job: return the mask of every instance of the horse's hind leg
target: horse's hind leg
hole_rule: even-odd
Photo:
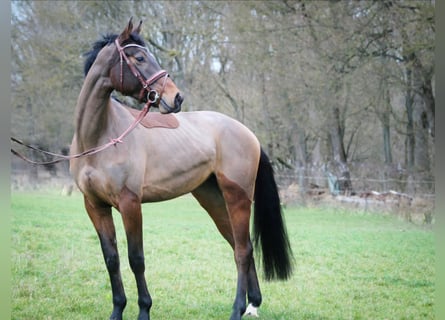
[[[217,179],[225,200],[230,221],[234,242],[234,251],[236,264],[238,273],[237,288],[231,320],[240,320],[246,309],[246,297],[248,286],[248,275],[252,260],[253,254],[253,248],[250,239],[249,227],[250,219],[250,212],[251,202],[242,188],[232,181],[226,178],[223,174],[218,174]]]
[[[226,207],[225,201],[219,188],[216,181],[216,178],[212,175],[208,180],[199,187],[193,191],[192,190],[192,195],[197,199],[200,204],[209,214],[215,223],[218,229],[221,234],[228,242],[234,249],[234,241],[230,222]]]
[[[125,187],[120,192],[118,207],[122,217],[128,244],[128,254],[130,266],[135,276],[138,292],[139,315],[137,320],[149,320],[150,318],[149,314],[152,303],[152,300],[148,291],[144,275],[145,269],[143,246],[142,221],[141,201],[135,194]]]
[[[245,313],[247,315],[258,316],[257,308],[261,305],[262,297],[259,285],[254,259],[252,254],[251,262],[248,273],[248,290],[247,295],[249,304]]]
[[[105,262],[109,275],[111,284],[113,300],[113,311],[110,317],[110,320],[122,320],[122,314],[127,302],[121,278],[119,256],[117,248],[115,229],[112,217],[111,206],[99,206],[94,204],[84,197],[85,207],[88,214],[97,232],[100,242]]]
[[[235,251],[235,260],[237,264],[238,274],[238,284],[237,293],[234,304],[234,308],[231,319],[240,319],[242,314],[246,308],[246,288],[249,304],[253,306],[253,313],[256,313],[256,308],[260,306],[262,299],[256,271],[252,253],[252,247],[250,242],[249,231],[250,201],[244,198],[245,203],[238,208],[242,210],[244,216],[243,221],[239,226],[234,228],[231,220],[233,220],[227,209],[226,201],[217,183],[215,176],[211,176],[207,181],[192,193],[202,206],[209,214],[214,221],[219,231]],[[242,251],[242,247],[245,247],[243,255]],[[240,231],[245,234],[240,236]],[[231,208],[235,207],[231,204]]]

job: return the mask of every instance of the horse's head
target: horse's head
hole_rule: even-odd
[[[117,54],[119,57],[116,64],[110,69],[110,80],[115,90],[120,91],[123,95],[131,96],[142,102],[149,102],[152,106],[159,107],[161,113],[179,112],[180,111],[183,98],[179,90],[166,71],[162,70],[152,54],[150,53],[140,35],[142,20],[137,27],[133,28],[132,19],[122,33],[114,39]]]

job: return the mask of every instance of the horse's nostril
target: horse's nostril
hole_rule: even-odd
[[[180,93],[177,93],[174,100],[174,107],[175,107],[173,112],[177,113],[178,112],[181,110],[181,106],[184,99]]]
[[[175,97],[175,105],[177,106],[181,106],[182,103],[184,99],[180,93],[177,93]]]

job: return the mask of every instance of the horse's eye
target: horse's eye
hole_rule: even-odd
[[[139,62],[144,62],[144,60],[145,60],[143,56],[138,56],[134,58]]]

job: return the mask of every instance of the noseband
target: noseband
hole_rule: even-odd
[[[114,41],[120,56],[120,76],[121,90],[123,90],[123,61],[125,61],[133,74],[140,82],[142,86],[139,96],[139,100],[141,101],[143,97],[145,92],[147,92],[146,99],[147,97],[147,105],[158,107],[162,97],[166,83],[166,81],[169,75],[165,70],[161,70],[157,72],[149,78],[147,79],[142,75],[136,67],[125,54],[124,50],[129,47],[136,47],[147,51],[147,48],[136,44],[128,44],[122,47],[119,43],[118,38]],[[160,93],[157,91],[151,88],[152,85],[162,78],[164,78],[161,91]]]

